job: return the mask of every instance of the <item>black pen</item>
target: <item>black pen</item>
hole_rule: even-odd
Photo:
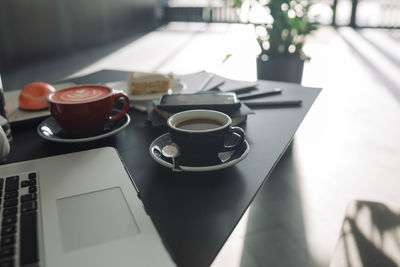
[[[251,108],[255,108],[272,107],[276,107],[295,106],[301,106],[302,104],[302,100],[287,100],[285,101],[243,101],[241,102]]]
[[[254,90],[248,93],[243,94],[239,94],[238,93],[237,98],[241,100],[245,100],[250,99],[263,97],[272,95],[281,94],[282,90],[281,88],[274,88],[276,89],[260,90]]]

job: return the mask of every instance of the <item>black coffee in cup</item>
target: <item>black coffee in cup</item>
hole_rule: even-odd
[[[215,163],[218,157],[218,152],[229,151],[233,151],[243,144],[245,135],[243,129],[231,126],[232,121],[229,116],[221,112],[210,110],[188,110],[173,115],[168,119],[167,123],[172,140],[179,146],[182,157],[185,160],[193,159],[193,162],[202,162],[209,161]],[[232,144],[227,144],[227,140],[232,138],[237,141]]]
[[[189,117],[176,121],[174,124],[175,127],[179,129],[198,131],[215,129],[220,127],[224,125],[224,122],[222,122],[218,120],[207,117]]]

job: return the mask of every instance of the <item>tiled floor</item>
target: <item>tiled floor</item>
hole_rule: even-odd
[[[400,206],[399,188],[400,182],[400,97],[400,48],[399,31],[375,30],[370,29],[357,31],[347,28],[334,29],[326,28],[321,30],[309,41],[305,49],[312,58],[305,68],[302,84],[323,87],[323,91],[295,136],[293,150],[283,158],[215,260],[213,266],[328,266],[335,249],[346,207],[354,199],[373,200]]]
[[[245,267],[262,266],[328,266],[335,248],[346,207],[351,200],[358,199],[374,200],[400,205],[399,184],[400,180],[400,31],[374,30],[368,29],[357,32],[349,28],[334,29],[327,27],[320,30],[310,39],[305,48],[311,59],[305,67],[302,85],[324,87],[321,94],[296,134],[292,147],[281,161],[235,229],[214,262],[213,266]],[[241,25],[175,23],[140,38],[133,37],[104,48],[79,53],[72,57],[26,67],[19,72],[13,73],[14,77],[21,77],[11,87],[17,88],[31,79],[57,80],[72,75],[78,75],[105,68],[127,70],[189,73],[205,69],[232,78],[250,80],[256,80],[255,57],[258,50],[249,27]],[[49,77],[36,77],[50,66],[51,71],[45,72]],[[223,57],[230,53],[234,55],[222,65]]]

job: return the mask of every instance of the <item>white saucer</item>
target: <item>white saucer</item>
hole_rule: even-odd
[[[249,145],[247,141],[246,141],[234,151],[226,152],[222,152],[218,154],[220,161],[213,163],[203,167],[201,163],[197,164],[185,165],[184,159],[178,159],[183,164],[179,166],[182,171],[195,172],[211,171],[216,170],[223,169],[234,165],[242,160],[248,155],[249,151]],[[169,145],[173,144],[169,133],[167,133],[162,135],[157,138],[150,144],[149,151],[152,158],[158,163],[168,168],[173,169],[172,159],[167,158],[163,157],[160,152],[165,145]]]
[[[47,140],[55,142],[68,143],[74,143],[87,142],[96,140],[104,138],[115,134],[125,128],[130,122],[130,117],[126,112],[123,117],[118,120],[111,123],[106,124],[103,129],[102,133],[98,134],[98,135],[80,138],[81,137],[74,137],[64,132],[63,130],[54,119],[53,117],[49,117],[39,124],[37,130],[39,135],[43,138]]]
[[[119,81],[115,82],[111,82],[105,84],[111,87],[116,90],[121,90],[127,93],[130,100],[133,101],[143,101],[156,100],[160,98],[164,93],[157,93],[147,94],[133,95],[128,93],[128,82],[126,81]],[[168,94],[177,93],[186,89],[186,84],[181,82],[180,80],[172,78],[171,80],[170,78],[170,85],[171,85],[168,91]]]

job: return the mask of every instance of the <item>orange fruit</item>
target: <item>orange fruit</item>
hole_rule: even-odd
[[[56,91],[54,87],[49,84],[42,82],[35,82],[31,83],[24,87],[19,96],[19,106],[21,109],[32,110],[37,110],[46,109],[48,106],[46,98],[48,94],[52,93],[52,92]]]

